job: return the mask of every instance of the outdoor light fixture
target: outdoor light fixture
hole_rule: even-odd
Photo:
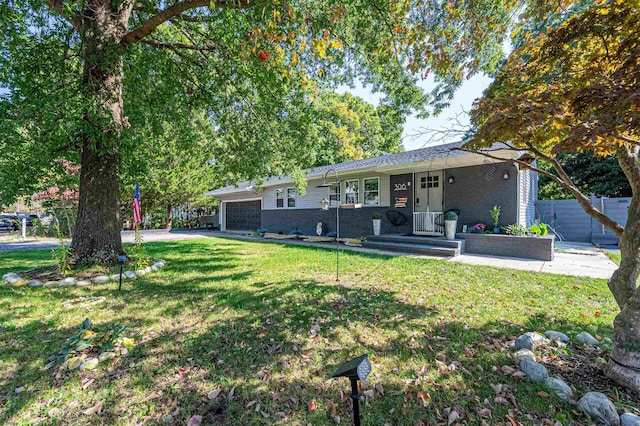
[[[118,261],[120,265],[119,283],[119,287],[118,289],[120,292],[122,283],[123,266],[124,264],[127,260],[127,256],[125,255],[119,255],[118,257]]]
[[[369,363],[367,353],[361,356],[353,359],[339,366],[335,373],[332,376],[332,378],[345,377],[349,378],[351,383],[352,393],[349,395],[353,402],[354,426],[360,426],[359,400],[360,396],[358,388],[358,381],[365,381],[371,370],[371,364]]]
[[[449,184],[453,184],[455,181],[455,180],[454,176],[449,176],[448,181]]]
[[[340,237],[339,224],[340,197],[338,197],[336,208],[336,281],[340,281],[339,278],[339,235]],[[340,186],[340,182],[337,170],[331,166],[325,173],[323,177],[323,183],[316,187],[330,187],[333,183],[327,183],[326,179],[328,174],[332,171],[335,175],[336,194],[340,194],[339,188]],[[330,201],[326,199],[321,200],[322,210],[328,210],[329,208]]]
[[[509,172],[507,171],[505,171],[503,175],[503,179],[506,180],[510,179],[509,178]]]

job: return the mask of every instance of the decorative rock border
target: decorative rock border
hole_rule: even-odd
[[[104,284],[110,281],[119,281],[121,274],[103,275],[97,276],[90,280],[85,278],[68,277],[58,281],[53,281],[27,280],[12,272],[3,275],[2,279],[8,286],[17,287],[23,286],[36,287],[66,287],[71,286],[86,287],[91,285]],[[156,271],[164,267],[166,263],[165,260],[161,260],[148,267],[135,272],[129,271],[122,272],[122,279],[133,279],[139,276],[143,276],[148,273]]]
[[[528,332],[521,335],[515,340],[514,347],[513,360],[519,364],[521,373],[534,382],[541,383],[553,395],[560,399],[568,402],[573,399],[573,391],[569,385],[561,379],[554,377],[549,377],[548,371],[544,365],[535,361],[535,349],[553,342],[559,345],[564,345],[571,340],[566,334],[548,329],[543,336],[534,332]],[[586,392],[577,403],[578,409],[588,416],[591,420],[603,425],[640,425],[640,417],[626,412],[619,417],[614,403],[604,394],[597,392]],[[587,332],[581,332],[573,339],[575,343],[587,345],[598,345],[600,342]]]

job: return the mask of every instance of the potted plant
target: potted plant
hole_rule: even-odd
[[[373,226],[373,231],[375,236],[379,236],[381,232],[381,215],[379,214],[375,214],[372,216]]]
[[[448,211],[444,213],[445,238],[448,240],[454,240],[455,238],[458,216],[454,211]]]
[[[493,231],[496,235],[500,233],[500,227],[498,226],[501,209],[501,206],[494,205],[494,206],[490,211],[491,217],[493,218],[494,226]]]

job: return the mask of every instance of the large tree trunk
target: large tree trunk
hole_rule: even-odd
[[[120,133],[127,119],[123,117],[123,48],[119,41],[125,33],[130,9],[120,9],[123,2],[112,2],[107,0],[86,1],[80,24],[80,34],[82,39],[84,67],[82,83],[88,109],[84,112],[85,129],[82,135],[82,149],[78,217],[72,243],[73,255],[77,263],[113,263],[123,251],[120,230],[119,205],[120,201],[118,171],[120,159]]]
[[[620,146],[617,151],[618,161],[629,182],[632,189],[632,198],[628,211],[627,223],[620,237],[621,264],[610,279],[608,284],[621,311],[614,320],[614,338],[612,352],[607,367],[607,375],[617,382],[636,391],[640,391],[640,294],[637,290],[637,280],[640,273],[640,167],[638,161],[639,147],[632,147]]]
[[[166,207],[166,229],[171,229],[172,227],[172,207],[170,203],[168,203]]]
[[[627,224],[619,242],[621,254],[621,261],[619,269],[614,272],[608,284],[621,310],[614,320],[614,338],[612,352],[607,367],[607,375],[617,382],[627,387],[640,391],[640,292],[636,291],[638,277],[640,273],[640,202],[635,195],[629,205]]]

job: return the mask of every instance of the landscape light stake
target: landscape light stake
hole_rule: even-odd
[[[118,291],[121,291],[122,282],[123,266],[127,259],[126,255],[119,255],[118,257],[118,261],[120,265],[119,284]]]
[[[332,172],[335,174],[335,178],[336,192],[338,194],[338,198],[336,208],[336,281],[340,281],[339,276],[339,238],[340,234],[339,225],[339,212],[341,203],[340,190],[340,182],[338,173],[336,169],[331,166],[325,173],[323,177],[323,183],[317,187],[328,187],[331,185],[326,182],[326,178],[329,173]],[[328,200],[321,200],[322,210],[329,210],[330,201]]]
[[[358,388],[358,381],[365,381],[371,370],[371,364],[369,363],[367,354],[363,355],[346,362],[338,367],[338,368],[331,378],[348,377],[351,383],[352,393],[349,395],[353,402],[354,426],[360,426],[359,400],[360,396]]]

